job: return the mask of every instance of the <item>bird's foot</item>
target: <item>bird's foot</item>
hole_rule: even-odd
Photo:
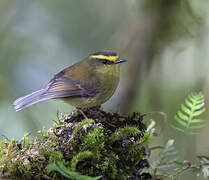
[[[102,108],[100,107],[102,106],[94,106],[96,107],[86,108],[81,108],[83,109],[77,108],[78,112],[80,112],[83,116],[85,119],[89,119],[88,116],[91,117],[96,113],[97,114],[99,112],[103,112]]]
[[[89,119],[83,111],[82,109],[78,109],[82,115],[83,115],[85,119]]]

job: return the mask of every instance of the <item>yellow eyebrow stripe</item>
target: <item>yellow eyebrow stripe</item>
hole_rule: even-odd
[[[115,61],[120,57],[118,56],[111,56],[97,55],[94,55],[90,56],[91,58],[102,59],[103,59],[111,61]]]

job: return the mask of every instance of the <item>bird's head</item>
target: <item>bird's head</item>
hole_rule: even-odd
[[[125,62],[127,61],[125,59],[121,59],[117,54],[118,53],[108,50],[106,50],[104,51],[94,53],[89,56],[89,59],[99,65],[99,64],[102,65],[111,65],[109,66]]]

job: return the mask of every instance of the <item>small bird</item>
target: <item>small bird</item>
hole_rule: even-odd
[[[65,101],[71,105],[79,109],[88,108],[99,106],[111,98],[115,91],[117,87],[119,82],[120,68],[120,63],[126,62],[126,60],[122,59],[115,52],[109,50],[93,53],[83,60],[63,70],[54,76],[44,88],[22,97],[21,97],[14,101],[14,107],[17,112],[29,106],[38,102],[50,99],[61,99]]]

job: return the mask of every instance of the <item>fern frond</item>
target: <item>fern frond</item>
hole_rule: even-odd
[[[47,173],[49,173],[53,171],[56,171],[60,173],[60,174],[68,179],[81,180],[96,180],[101,179],[101,176],[93,177],[83,175],[78,172],[68,170],[70,169],[68,168],[64,165],[62,161],[57,161],[59,162],[55,162],[47,165],[46,169]]]
[[[172,125],[172,127],[181,132],[182,132],[187,135],[197,134],[198,133],[194,131],[196,130],[204,127],[204,120],[198,117],[205,111],[204,95],[200,92],[198,93],[191,93],[185,100],[185,104],[181,104],[181,106],[180,111],[179,109],[174,117],[178,125],[179,126],[176,126]]]
[[[158,157],[159,157],[159,159],[153,163],[151,164],[151,168],[155,171],[154,174],[166,174],[170,176],[176,173],[176,167],[177,167],[175,162],[178,160],[178,151],[176,149],[174,143],[176,142],[172,139],[170,139],[163,148]],[[169,179],[171,179],[170,177]]]

